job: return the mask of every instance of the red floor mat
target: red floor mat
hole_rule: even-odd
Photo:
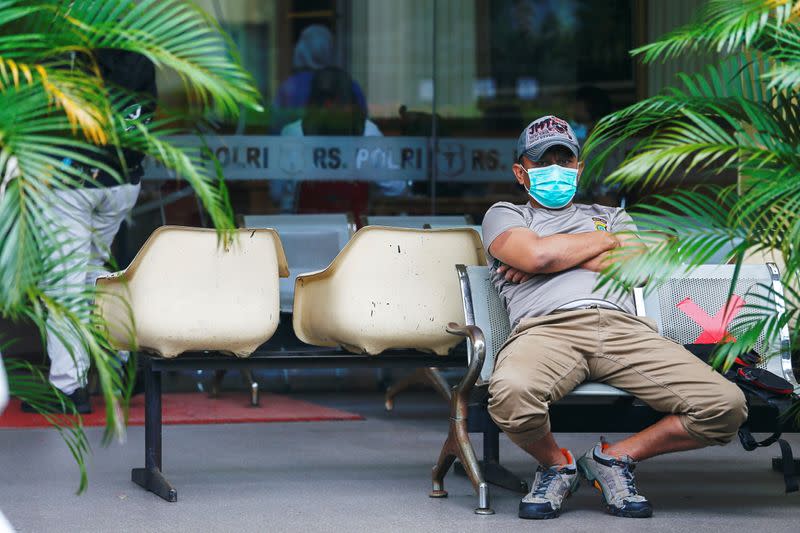
[[[276,394],[264,393],[260,394],[260,407],[250,407],[247,393],[228,393],[212,400],[202,393],[171,393],[162,395],[163,424],[211,424],[267,422],[294,422],[348,420],[363,420],[360,415],[299,400]],[[12,399],[4,413],[0,417],[0,428],[16,428],[47,427],[47,423],[42,416],[21,412],[19,399]],[[84,426],[102,426],[106,423],[102,401],[97,397],[92,397],[93,413],[83,416]],[[131,402],[129,425],[140,426],[144,424],[144,395],[137,395]]]

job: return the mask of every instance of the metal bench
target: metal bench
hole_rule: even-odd
[[[499,464],[499,430],[489,416],[486,408],[487,384],[493,368],[495,356],[511,332],[506,309],[490,280],[488,267],[458,265],[456,269],[460,281],[466,321],[465,325],[451,324],[447,328],[453,334],[467,337],[469,364],[467,375],[452,395],[449,433],[433,472],[431,497],[446,497],[443,479],[455,459],[459,460],[478,495],[477,514],[491,514],[489,483],[522,492],[526,492],[526,483]],[[715,315],[727,300],[728,290],[733,274],[734,265],[704,265],[695,269],[680,273],[647,294],[640,288],[634,291],[637,313],[657,320],[661,334],[684,344],[696,343],[703,333],[702,326],[682,315],[676,305],[690,297],[710,315]],[[638,402],[626,392],[601,383],[583,383],[566,398],[550,407],[553,432],[637,431],[655,422],[663,415]],[[783,295],[778,269],[774,264],[760,265],[743,265],[734,292],[746,302],[764,303],[757,295],[769,295],[768,287],[772,287],[776,294]],[[790,381],[797,391],[799,386],[792,371],[788,340],[788,329],[784,328],[781,338],[773,343],[764,342],[763,336],[755,349],[764,358],[761,366]],[[483,461],[478,462],[468,436],[470,432],[483,433]],[[780,298],[774,304],[778,312],[784,312]],[[735,317],[727,326],[734,328],[740,318]],[[752,431],[772,429],[758,427],[757,418]]]
[[[133,482],[169,501],[177,501],[177,491],[162,474],[161,374],[168,370],[247,370],[255,368],[375,368],[466,367],[466,345],[445,332],[445,323],[463,319],[459,283],[451,274],[457,262],[486,263],[479,237],[472,229],[417,230],[396,228],[370,227],[359,230],[326,270],[298,275],[293,314],[296,335],[309,345],[300,351],[270,350],[269,343],[246,356],[273,334],[278,314],[278,274],[286,274],[285,265],[281,267],[282,252],[271,258],[268,249],[260,255],[235,247],[221,251],[215,248],[215,231],[183,228],[192,238],[200,231],[204,242],[187,255],[187,247],[168,242],[157,248],[148,241],[129,269],[103,280],[97,307],[103,316],[112,318],[112,336],[118,349],[131,349],[136,345],[148,348],[151,353],[143,353],[145,388],[145,466],[131,470]],[[232,321],[257,321],[230,307],[231,302],[251,303],[261,297],[271,311],[269,325],[254,327],[254,347],[244,350],[228,347],[238,340],[227,331]],[[230,262],[229,252],[250,266],[264,263],[265,273],[254,280],[237,278],[234,272],[217,267],[217,262]],[[160,305],[161,321],[145,320],[150,329],[141,329],[139,318],[149,311],[148,305]],[[241,229],[236,232],[249,244],[251,235],[272,236],[280,246],[274,230]],[[164,302],[161,286],[170,286],[175,302]],[[154,233],[156,240],[179,230],[174,228]],[[132,309],[135,327],[131,328],[125,309]],[[270,285],[272,292],[254,291],[249,281],[259,288]],[[150,252],[166,253],[170,260],[150,256]],[[203,328],[191,327],[191,320],[202,320]],[[146,284],[135,279],[137,274],[144,275]],[[147,266],[152,261],[162,269]],[[180,346],[170,341],[180,337]],[[226,342],[213,344],[222,336]],[[241,356],[220,355],[229,352]]]

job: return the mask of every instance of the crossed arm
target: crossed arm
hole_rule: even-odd
[[[515,283],[527,281],[533,275],[559,272],[571,268],[578,267],[597,272],[609,265],[611,259],[611,251],[618,247],[627,245],[637,239],[633,234],[617,234],[601,231],[596,231],[574,234],[559,234],[542,237],[527,228],[518,227],[507,230],[495,239],[489,247],[489,253],[503,263],[498,269],[499,273],[505,275],[506,279]]]

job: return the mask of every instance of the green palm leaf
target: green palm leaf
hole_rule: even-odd
[[[0,161],[0,315],[13,320],[26,320],[64,341],[66,346],[87,351],[97,371],[106,406],[106,432],[103,439],[122,438],[131,383],[123,378],[133,367],[121,368],[107,338],[105,325],[93,311],[94,287],[73,287],[71,292],[64,292],[64,281],[69,274],[80,274],[86,259],[77,251],[62,253],[70,247],[48,209],[63,190],[92,180],[62,160],[67,159],[105,170],[112,178],[124,183],[127,172],[122,161],[108,162],[106,144],[113,146],[120,159],[124,148],[147,154],[191,184],[223,238],[234,223],[220,168],[209,154],[172,144],[169,135],[186,132],[177,125],[186,123],[187,116],[175,116],[162,109],[159,119],[131,128],[122,112],[135,96],[103,81],[93,51],[104,47],[143,53],[159,68],[173,71],[183,79],[192,103],[190,120],[202,121],[205,116],[236,117],[242,108],[260,109],[260,97],[249,74],[242,68],[235,49],[216,23],[191,1],[167,0],[112,0],[75,2],[71,0],[0,0]],[[16,366],[11,378],[13,390],[24,393],[19,384],[45,379]],[[65,437],[81,467],[87,446]],[[83,469],[80,490],[85,487],[85,473]],[[74,434],[83,436],[79,422]],[[9,171],[13,163],[19,170],[13,174]]]
[[[82,425],[81,418],[75,410],[74,404],[56,388],[51,386],[41,371],[26,361],[9,358],[0,361],[0,364],[5,364],[9,380],[9,393],[28,403],[41,414],[50,425],[58,431],[69,449],[79,468],[80,478],[78,493],[84,492],[88,485],[88,480],[86,468],[86,457],[90,450],[90,446]],[[46,406],[59,403],[69,415],[54,415],[46,412]]]
[[[619,250],[618,259],[601,276],[600,285],[609,291],[623,290],[649,279],[646,290],[692,266],[701,264],[724,249],[731,250],[727,258],[737,265],[729,293],[733,291],[741,264],[749,253],[777,250],[786,259],[784,298],[769,287],[757,287],[733,328],[737,341],[719,346],[713,364],[726,369],[734,358],[762,342],[775,347],[783,328],[790,324],[795,345],[799,337],[797,280],[800,263],[800,111],[797,105],[800,86],[800,2],[756,0],[710,0],[694,22],[632,52],[648,63],[713,50],[727,57],[698,74],[679,76],[679,85],[604,118],[593,131],[584,148],[588,175],[598,175],[612,152],[632,146],[622,163],[606,179],[633,188],[678,183],[688,174],[712,176],[734,172],[738,178],[735,185],[678,190],[668,195],[653,195],[632,210],[648,249]],[[776,311],[776,302],[785,302],[785,310]]]

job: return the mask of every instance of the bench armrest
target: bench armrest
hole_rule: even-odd
[[[462,326],[456,323],[450,322],[446,329],[449,333],[460,336],[466,337],[472,346],[472,356],[466,374],[454,389],[451,407],[451,418],[458,419],[467,419],[467,407],[469,395],[479,376],[484,363],[486,351],[484,336],[483,332],[478,326],[470,325]]]

